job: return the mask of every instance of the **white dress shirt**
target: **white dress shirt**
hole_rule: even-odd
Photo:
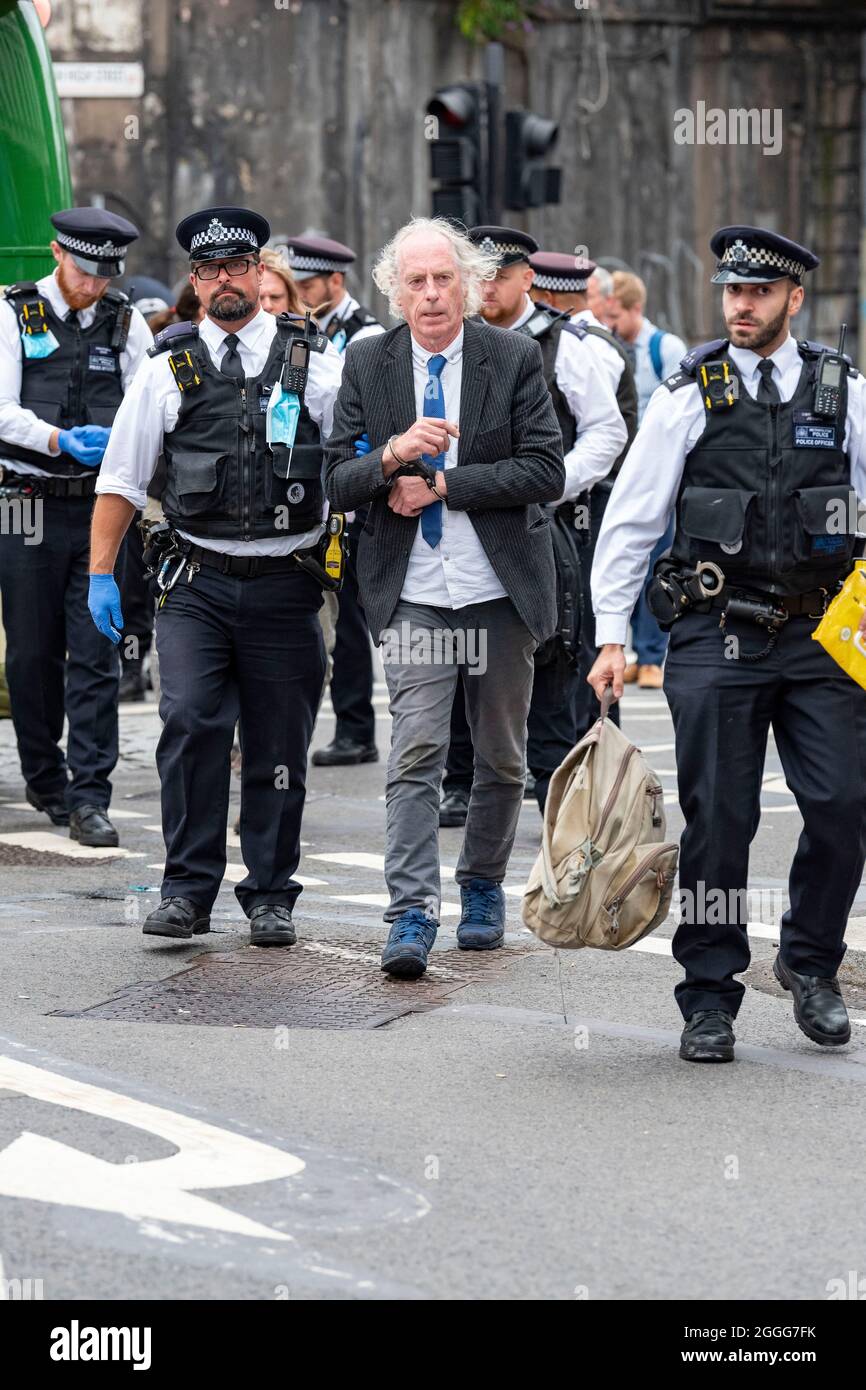
[[[619,387],[626,364],[616,347],[610,341],[595,334],[588,334],[584,340],[605,371],[615,394]],[[583,323],[590,327],[603,328],[605,327],[589,309],[582,309],[571,316],[571,323]]]
[[[352,315],[361,305],[345,291],[343,298],[330,310],[323,315],[316,315],[319,330],[324,333],[332,319],[336,317],[340,321]],[[362,327],[353,336],[345,346],[344,350],[354,343],[362,340],[366,337],[376,336],[386,331],[382,325],[377,323]]]
[[[123,496],[139,510],[145,506],[147,489],[163,448],[163,437],[174,430],[180,414],[181,395],[169,365],[169,352],[145,359],[117,413],[96,486],[96,492]],[[239,353],[247,378],[254,378],[263,371],[277,328],[276,316],[261,310],[242,329],[223,328],[206,316],[199,325],[199,336],[217,369],[226,351],[225,340],[229,333],[236,330]],[[313,421],[320,426],[323,441],[332,430],[334,404],[342,376],[342,356],[328,343],[323,353],[311,352],[305,404]],[[202,547],[233,555],[285,555],[314,543],[322,535],[322,525],[300,534],[244,541],[191,535],[183,530],[178,532]]]
[[[687,456],[705,429],[705,412],[700,391],[696,386],[683,386],[671,392],[662,385],[653,394],[642,423],[621,468],[607,506],[595,552],[591,582],[597,644],[625,643],[630,616],[645,579],[650,553],[666,529],[674,508]],[[860,499],[866,498],[866,380],[860,375],[848,378],[848,403],[844,445],[851,463],[853,488]],[[791,334],[771,357],[774,365],[772,376],[783,402],[789,401],[796,391],[803,363]],[[760,380],[759,367],[765,359],[749,349],[728,348],[749,395],[756,399]]]
[[[554,377],[576,422],[575,444],[564,456],[566,479],[564,491],[556,504],[573,500],[608,474],[627,441],[627,430],[619,409],[609,375],[592,345],[597,342],[606,349],[609,345],[589,334],[582,340],[570,333],[561,331],[554,366]],[[510,328],[517,331],[538,309],[527,295],[523,312]]]
[[[49,440],[56,426],[37,417],[33,411],[21,406],[22,364],[21,330],[12,304],[0,298],[0,461],[5,469],[19,473],[40,476],[51,476],[48,470],[26,462],[6,459],[3,455],[2,440],[55,458],[60,451],[56,450],[51,455]],[[127,343],[119,358],[122,385],[125,392],[153,339],[147,323],[137,309],[133,308]],[[36,282],[39,296],[46,300],[57,317],[64,320],[69,309],[54,272]],[[92,325],[97,310],[94,305],[78,311],[79,323],[84,330]],[[82,474],[92,471],[82,466]]]
[[[661,362],[661,377],[657,374],[653,366],[649,349],[650,340],[659,330],[656,324],[645,318],[632,346],[635,354],[635,379],[638,401],[638,422],[642,420],[650,400],[660,383],[675,372],[687,351],[685,343],[677,336],[665,330],[659,345]]]
[[[400,597],[406,601],[452,609],[505,597],[507,593],[495,573],[467,513],[461,510],[449,510],[445,502],[437,504],[441,507],[442,533],[438,546],[432,548],[423,536],[420,516]],[[439,377],[444,397],[445,419],[459,426],[464,332],[461,324],[458,336],[440,353],[447,359]],[[425,388],[429,377],[428,361],[436,354],[424,348],[412,337],[411,341],[416,412],[419,419],[424,415]],[[459,441],[450,437],[445,459],[446,470],[457,466]]]

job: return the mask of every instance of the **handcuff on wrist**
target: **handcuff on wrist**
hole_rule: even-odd
[[[436,486],[436,470],[432,468],[420,458],[414,460],[400,463],[399,467],[390,474],[387,480],[388,488],[392,487],[395,480],[402,476],[414,476],[423,478],[429,488],[441,501],[445,501],[445,494],[439,492]],[[398,459],[392,448],[391,452],[394,458]]]

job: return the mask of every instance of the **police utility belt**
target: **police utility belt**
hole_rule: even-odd
[[[189,583],[202,567],[211,568],[231,577],[244,578],[292,573],[302,568],[326,590],[336,591],[341,588],[345,567],[347,539],[344,514],[332,513],[327,520],[325,534],[316,545],[295,551],[285,556],[244,556],[232,555],[202,547],[181,536],[166,522],[156,524],[146,521],[139,523],[144,545],[143,560],[146,572],[155,578],[160,597],[158,607],[162,605],[185,571]]]
[[[822,616],[841,580],[830,590],[821,588],[797,595],[777,595],[762,593],[727,584],[722,570],[714,562],[700,561],[693,570],[680,566],[664,555],[656,563],[653,577],[647,592],[647,604],[663,631],[669,631],[677,620],[690,609],[703,613],[721,609],[719,626],[723,634],[728,622],[750,622],[769,633],[768,643],[760,652],[741,656],[740,660],[757,660],[769,654],[775,645],[782,627],[790,617],[805,616],[818,619]]]
[[[95,473],[73,477],[42,477],[38,475],[25,474],[0,466],[0,496],[44,497],[48,496],[65,498],[74,497],[82,497],[91,498],[95,496],[97,478]]]

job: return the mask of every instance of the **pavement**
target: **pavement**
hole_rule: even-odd
[[[522,928],[519,896],[540,844],[540,821],[534,802],[524,804],[509,876],[506,950],[476,956],[455,950],[457,891],[445,876],[442,929],[424,983],[389,981],[377,968],[383,936],[384,762],[340,770],[311,768],[300,871],[306,886],[294,913],[300,941],[290,952],[255,951],[232,888],[243,873],[238,837],[227,834],[228,865],[210,936],[175,944],[142,937],[141,922],[157,899],[163,855],[154,749],[160,726],[156,705],[124,706],[113,810],[124,855],[87,854],[25,804],[10,721],[0,730],[0,1281],[35,1280],[44,1299],[497,1299],[522,1300],[825,1299],[832,1282],[864,1271],[863,1153],[866,1088],[866,889],[862,889],[849,930],[845,972],[855,1034],[849,1047],[831,1052],[807,1041],[769,977],[788,868],[802,823],[771,744],[751,868],[753,968],[737,1025],[738,1059],[732,1066],[700,1067],[680,1062],[671,920],[628,952],[554,952]],[[670,839],[680,831],[671,725],[663,693],[630,689],[622,724],[663,780]],[[384,688],[376,685],[377,737],[384,758],[390,732]],[[455,865],[462,831],[441,831],[442,863]],[[330,741],[334,718],[326,700],[312,746]]]

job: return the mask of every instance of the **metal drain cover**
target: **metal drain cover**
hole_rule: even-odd
[[[838,977],[846,1004],[849,1009],[866,1009],[866,962],[861,952],[849,952],[838,971]],[[744,983],[761,992],[791,1001],[791,994],[780,986],[772,971],[772,960],[763,960],[752,963],[748,971],[743,974],[742,979]]]
[[[250,948],[204,955],[190,967],[163,980],[130,985],[108,1000],[81,1011],[53,1011],[65,1017],[197,1025],[342,1029],[374,1029],[409,1013],[427,1010],[443,1004],[450,994],[469,983],[496,974],[532,946],[503,947],[494,966],[488,954],[482,964],[459,950],[434,952],[426,975],[415,981],[396,981],[381,972],[378,953],[369,942],[343,942],[338,945],[307,941],[289,949],[269,950]]]

